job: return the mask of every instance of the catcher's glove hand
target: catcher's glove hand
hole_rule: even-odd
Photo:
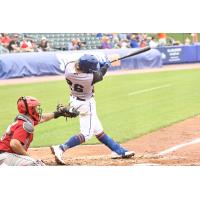
[[[74,118],[78,116],[79,115],[79,111],[76,109],[72,107],[68,106],[65,107],[64,105],[60,104],[58,104],[57,107],[57,109],[54,113],[54,118],[59,118],[57,117],[63,116],[67,118],[69,117],[70,118]]]

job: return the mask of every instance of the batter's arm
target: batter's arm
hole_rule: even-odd
[[[105,65],[98,70],[99,71],[93,72],[93,84],[97,83],[98,82],[103,80],[103,76],[105,75],[107,71],[110,66],[111,65],[106,64]]]

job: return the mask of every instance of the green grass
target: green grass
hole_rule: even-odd
[[[103,125],[105,131],[112,137],[119,142],[123,142],[129,139],[135,138],[174,123],[199,114],[200,106],[200,69],[188,70],[137,74],[133,74],[117,76],[106,76],[103,82],[96,84],[95,89],[98,115]],[[44,112],[53,111],[57,102],[68,102],[69,91],[64,80],[42,83],[4,86],[0,86],[0,92],[1,96],[0,103],[1,107],[0,112],[0,131],[2,134],[17,113],[16,105],[16,101],[19,96],[26,95],[36,96],[41,101]],[[40,125],[36,127],[34,142],[32,144],[33,147],[46,146],[63,142],[75,133],[79,133],[79,124],[78,119],[69,119],[67,123],[63,117]],[[163,86],[163,88],[148,91],[136,94],[131,96],[127,94],[134,92]],[[94,136],[88,143],[98,143]]]

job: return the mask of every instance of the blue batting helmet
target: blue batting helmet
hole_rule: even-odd
[[[84,55],[80,57],[78,61],[79,69],[84,73],[92,73],[93,71],[97,71],[98,67],[98,62],[97,58],[93,55],[88,54],[84,54]]]

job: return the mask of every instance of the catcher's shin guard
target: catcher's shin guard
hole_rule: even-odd
[[[96,135],[96,136],[99,141],[104,144],[113,151],[117,153],[119,155],[123,155],[121,156],[125,155],[125,153],[127,150],[122,147],[116,142],[111,138],[104,132],[100,133],[102,134]]]
[[[70,138],[67,142],[61,145],[60,144],[60,148],[64,151],[68,149],[81,144],[85,142],[85,138],[84,135],[80,134],[76,135],[75,135]]]

